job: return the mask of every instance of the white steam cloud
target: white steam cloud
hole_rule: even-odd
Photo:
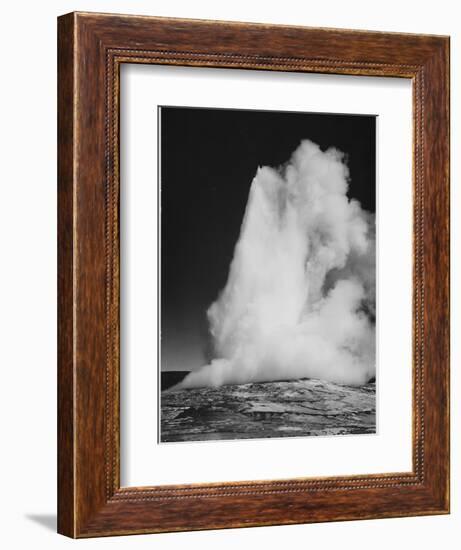
[[[313,142],[305,140],[298,147],[287,164],[279,169],[260,167],[252,183],[239,238],[235,248],[226,286],[207,312],[215,357],[210,363],[189,374],[178,386],[183,388],[275,380],[287,380],[308,377],[355,385],[366,383],[375,373],[375,241],[374,216],[363,210],[358,202],[347,197],[349,172],[342,153],[333,148],[324,152]]]

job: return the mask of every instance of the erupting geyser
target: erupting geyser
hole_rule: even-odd
[[[324,152],[313,142],[306,140],[301,142],[288,163],[279,169],[260,167],[250,187],[249,197],[225,288],[207,311],[213,345],[214,358],[210,363],[189,374],[177,387],[182,388],[305,378],[317,378],[339,383],[364,384],[375,374],[375,239],[374,215],[364,211],[356,200],[347,198],[349,172],[342,153],[333,148]]]

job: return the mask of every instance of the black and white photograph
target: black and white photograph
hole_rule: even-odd
[[[159,110],[159,357],[159,416],[158,439],[159,443],[343,435],[376,433],[376,125],[376,115],[315,113],[163,106]]]

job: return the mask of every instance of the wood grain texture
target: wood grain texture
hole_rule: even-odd
[[[58,441],[59,451],[58,494],[58,532],[75,537],[218,528],[447,513],[449,508],[449,135],[449,39],[444,37],[127,16],[75,13],[58,18],[59,110],[58,124],[59,150],[58,177],[59,213]],[[266,70],[405,77],[413,80],[414,130],[413,425],[413,468],[411,472],[333,478],[119,488],[119,395],[119,67],[125,62]]]
[[[61,18],[58,22],[58,170],[58,327],[58,461],[58,530],[71,536],[75,535],[74,478],[75,471],[74,454],[74,379],[73,345],[74,337],[73,314],[74,293],[73,284],[73,247],[74,243],[73,228],[73,178],[74,156],[73,142],[74,128],[73,120],[74,110],[73,98],[74,80],[73,61],[74,47],[72,18]]]

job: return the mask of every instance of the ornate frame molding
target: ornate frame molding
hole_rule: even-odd
[[[59,359],[58,380],[59,402],[59,532],[74,537],[137,533],[447,513],[449,498],[449,154],[449,40],[445,37],[394,34],[128,16],[73,13],[59,18],[59,163],[58,167],[59,211]],[[119,394],[119,104],[121,63],[161,64],[411,78],[413,82],[414,124],[413,426],[413,471],[390,474],[151,487],[120,487]]]

